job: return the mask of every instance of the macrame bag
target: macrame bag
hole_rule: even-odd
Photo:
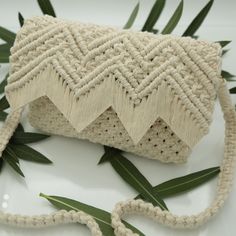
[[[223,204],[231,188],[235,162],[236,128],[236,115],[225,82],[220,76],[221,68],[221,48],[219,44],[193,39],[189,37],[176,37],[168,35],[161,35],[157,36],[151,33],[117,29],[109,27],[66,21],[47,16],[42,17],[35,17],[26,21],[23,27],[18,33],[14,45],[11,49],[10,63],[11,67],[10,76],[5,91],[12,110],[2,128],[0,135],[0,151],[2,152],[18,124],[24,106],[29,104],[28,118],[32,126],[45,132],[84,139],[121,149],[132,153],[166,162],[181,163],[185,162],[193,147],[202,137],[208,133],[211,122],[216,96],[218,96],[225,119],[225,151],[215,199],[209,208],[198,214],[190,216],[177,216],[168,211],[164,211],[142,200],[130,200],[118,203],[112,213],[112,223],[116,235],[136,235],[122,223],[121,217],[125,214],[136,213],[148,216],[161,223],[172,227],[183,228],[189,228],[203,224],[215,214]],[[102,235],[98,225],[92,217],[82,212],[67,211],[59,211],[50,215],[44,216],[23,216],[0,212],[0,222],[15,225],[27,227],[38,227],[71,222],[80,222],[88,225],[93,235]]]

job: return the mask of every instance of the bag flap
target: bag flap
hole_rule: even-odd
[[[112,107],[135,144],[141,139],[153,123],[160,117],[168,124],[176,135],[190,147],[194,146],[204,134],[208,132],[212,117],[217,88],[219,83],[221,48],[219,44],[193,39],[189,37],[178,37],[167,35],[156,35],[145,32],[139,32],[89,24],[67,21],[47,16],[26,20],[22,29],[18,32],[15,43],[11,50],[10,62],[11,66],[10,76],[6,88],[6,95],[12,109],[16,109],[42,96],[46,96],[51,100],[70,122],[75,129],[79,132],[85,128],[107,109]]]

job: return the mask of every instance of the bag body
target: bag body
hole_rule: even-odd
[[[188,216],[177,215],[139,199],[133,199],[117,203],[111,214],[111,223],[117,236],[138,236],[125,226],[122,220],[123,215],[130,214],[141,214],[169,227],[178,228],[192,228],[204,224],[216,214],[223,205],[232,187],[234,171],[236,160],[236,114],[225,81],[220,77],[221,56],[221,48],[219,44],[183,37],[184,38],[163,35],[157,36],[152,34],[89,24],[67,21],[45,16],[28,19],[17,35],[10,57],[11,71],[5,93],[12,109],[1,129],[0,136],[0,155],[4,150],[20,120],[21,114],[24,106],[29,104],[28,118],[33,126],[49,133],[85,139],[114,147],[150,158],[154,158],[162,161],[180,163],[184,162],[194,146],[204,135],[208,133],[212,118],[216,96],[218,96],[225,122],[225,143],[224,154],[215,197],[211,205],[201,212]],[[15,215],[0,211],[0,223],[23,227],[44,227],[73,222],[79,222],[88,226],[93,236],[101,236],[102,232],[94,218],[81,211],[60,211],[47,215],[26,216]]]
[[[219,79],[221,59],[220,58],[221,48],[219,44],[196,40],[187,37],[183,38],[166,35],[157,36],[150,33],[116,29],[108,27],[61,20],[47,16],[45,17],[36,17],[27,21],[17,35],[15,44],[11,50],[11,75],[5,92],[12,108],[15,109],[29,103],[29,121],[35,127],[48,133],[80,138],[105,145],[114,147],[143,156],[167,162],[184,163],[195,144],[208,132],[212,117]]]

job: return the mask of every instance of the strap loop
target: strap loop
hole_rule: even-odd
[[[218,95],[222,111],[223,111],[225,122],[225,144],[224,157],[223,161],[221,165],[221,171],[219,177],[216,196],[214,200],[210,206],[203,211],[195,215],[187,216],[179,216],[172,213],[168,211],[162,211],[159,207],[155,207],[150,203],[145,202],[142,200],[135,200],[133,199],[126,201],[118,203],[112,213],[112,224],[115,230],[115,234],[118,236],[134,236],[138,235],[134,233],[123,224],[121,217],[126,214],[131,214],[135,213],[144,215],[164,225],[174,228],[191,228],[199,226],[206,222],[216,214],[223,205],[228,196],[232,186],[236,157],[236,114],[230,98],[230,96],[226,84],[226,82],[222,80],[221,84],[218,91]]]
[[[222,82],[218,92],[219,99],[224,116],[225,122],[225,143],[224,158],[221,167],[218,184],[216,197],[212,204],[206,209],[200,213],[190,216],[180,216],[173,214],[168,211],[162,211],[159,207],[155,207],[150,203],[145,202],[142,200],[136,200],[132,199],[124,202],[117,203],[112,213],[112,225],[117,236],[138,236],[134,233],[123,224],[121,217],[126,214],[138,213],[148,217],[164,225],[175,228],[192,228],[203,224],[216,214],[223,205],[231,189],[233,178],[233,174],[235,166],[236,146],[236,114],[225,82]],[[93,236],[101,236],[102,233],[97,223],[93,217],[81,211],[77,212],[73,211],[67,211],[61,210],[49,215],[29,216],[16,215],[2,212],[0,210],[0,223],[8,224],[14,226],[18,226],[30,228],[35,227],[45,227],[53,225],[76,222],[86,224],[89,228]],[[9,114],[0,132],[0,153],[1,155],[20,121],[20,119],[23,108],[22,108]]]
[[[82,224],[86,224],[90,230],[93,236],[102,236],[102,233],[97,223],[92,216],[84,212],[80,211],[79,212],[71,211],[60,210],[52,214],[46,215],[26,216],[7,213],[0,211],[0,223],[6,224],[14,226],[31,228],[40,227],[47,227],[53,225],[63,224],[68,223],[73,223],[77,222]],[[0,156],[1,156],[14,132],[18,125],[20,121],[21,115],[23,111],[23,108],[19,108],[8,115],[1,129],[0,136]]]

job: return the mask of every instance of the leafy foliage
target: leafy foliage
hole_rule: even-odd
[[[45,164],[49,164],[53,162],[40,153],[32,148],[26,145],[22,144],[21,145],[17,144],[10,144],[9,146],[11,147],[15,154],[18,159],[26,160],[27,161],[35,162]]]
[[[183,34],[183,36],[193,36],[195,32],[196,32],[203,22],[205,18],[210,10],[213,4],[214,0],[210,0],[207,4],[199,13],[190,24]]]
[[[164,202],[158,195],[154,193],[152,185],[149,182],[134,165],[128,159],[121,155],[120,151],[114,151],[117,149],[106,147],[106,150],[112,149],[107,154],[107,159],[105,160],[103,155],[103,161],[98,162],[101,163],[105,161],[109,161],[118,174],[129,184],[140,193],[144,196],[147,201],[151,202],[154,206],[158,206],[163,210],[169,210]]]
[[[134,165],[126,158],[122,154],[121,150],[105,146],[105,152],[101,158],[98,164],[109,162],[117,173],[129,184],[140,193],[136,198],[141,198],[147,201],[152,203],[154,206],[158,205],[164,210],[168,210],[163,198],[169,197],[181,193],[185,192],[197,187],[210,180],[217,175],[220,171],[220,167],[214,167],[203,170],[184,176],[172,179],[153,187],[148,181]]]
[[[37,142],[45,139],[51,136],[43,134],[37,133],[27,132],[21,131],[23,132],[19,131],[16,131],[13,136],[11,140],[12,143],[19,144],[25,144]]]
[[[7,79],[9,75],[8,73],[0,84],[0,93],[1,95],[4,91],[5,87],[7,84]],[[0,52],[1,54],[1,50],[0,48]]]
[[[234,87],[229,90],[231,94],[236,94],[236,87]]]
[[[21,169],[20,168],[18,159],[16,158],[14,152],[11,152],[9,148],[10,147],[7,147],[2,154],[2,159],[8,164],[9,164],[10,167],[13,167],[11,168],[17,172],[15,173],[17,173],[23,177],[24,177],[24,175]]]
[[[160,16],[164,8],[166,1],[167,0],[156,0],[155,4],[153,6],[145,23],[142,29],[142,31],[145,31],[152,32],[153,28]]]
[[[50,15],[54,17],[56,17],[56,15],[53,7],[50,1],[51,0],[37,0],[39,5],[41,9],[44,14]]]
[[[24,19],[21,13],[19,11],[18,15],[18,19],[21,27],[22,27],[24,23]]]
[[[169,180],[158,185],[154,187],[153,188],[154,192],[160,196],[161,198],[165,198],[174,196],[177,194],[184,193],[193,189],[205,183],[210,180],[214,177],[219,174],[220,170],[220,167],[214,167],[203,170],[190,174],[180,177]],[[136,197],[137,198],[143,198],[141,194]]]
[[[111,224],[111,214],[105,211],[86,204],[80,202],[75,200],[63,197],[57,196],[49,196],[42,193],[40,193],[40,196],[45,198],[46,199],[57,208],[59,209],[63,209],[68,211],[73,210],[78,211],[82,211],[90,215],[95,219],[99,226],[103,234],[104,235],[115,236],[114,231]],[[144,236],[144,234],[136,228],[124,221],[123,222],[124,224],[134,232],[141,236]]]
[[[0,111],[0,121],[4,121],[6,118],[8,114],[6,112],[2,111]]]
[[[0,38],[6,42],[11,46],[12,46],[15,40],[16,34],[8,30],[3,27],[0,26]]]
[[[233,78],[236,76],[226,71],[222,70],[221,72],[221,76],[228,81],[235,81]]]
[[[105,152],[98,164],[109,161],[113,167],[120,176],[140,194],[136,198],[141,198],[154,204],[160,206],[163,210],[167,210],[167,206],[163,200],[163,198],[172,196],[192,189],[206,182],[216,176],[220,171],[219,167],[215,167],[204,170],[170,180],[153,187],[137,168],[126,158],[122,155],[122,151],[117,149],[111,148],[105,146]],[[23,177],[25,176],[20,168],[20,159],[48,164],[52,162],[43,155],[25,144],[46,139],[47,135],[25,132],[23,127],[20,123],[0,159],[0,169],[7,163],[14,170]],[[69,210],[73,209],[78,211],[81,210],[93,216],[103,231],[104,235],[114,235],[111,225],[110,213],[74,200],[57,196],[49,196],[42,194],[40,195],[47,199],[55,206],[61,209]],[[160,31],[154,27],[162,13],[166,2],[165,0],[156,0],[143,26],[142,31],[147,31],[156,34],[160,32],[163,34],[169,34],[174,30],[182,16],[184,1],[181,0],[175,11],[162,31]],[[0,45],[0,63],[9,63],[10,50],[15,40],[16,34],[0,26],[0,37],[5,43]],[[204,21],[210,10],[213,4],[214,0],[210,0],[206,5],[193,20],[183,34],[183,36],[190,36],[194,38],[199,38],[195,34]],[[50,0],[37,0],[40,7],[43,13],[56,17],[55,12]],[[126,29],[131,28],[137,16],[139,9],[139,2],[134,8],[129,18],[124,27]],[[4,121],[8,114],[4,111],[9,105],[4,95],[0,101],[0,120]],[[223,70],[221,76],[230,81],[235,76]],[[6,83],[8,75],[0,84],[0,93],[3,93]],[[24,18],[21,13],[18,13],[18,17],[21,27],[24,23]],[[138,230],[124,221],[127,226],[140,235],[144,235]],[[218,41],[223,48],[232,41]],[[232,88],[229,92],[236,93],[236,88]],[[228,52],[225,49],[223,53]]]
[[[128,20],[123,28],[126,29],[127,29],[131,28],[137,16],[139,9],[139,2],[135,7],[130,16]]]
[[[9,108],[9,104],[5,96],[3,96],[0,100],[0,111],[2,111],[8,108]]]
[[[230,41],[225,41],[227,40],[223,41],[218,41],[215,43],[219,43],[221,46],[223,48],[229,44],[230,43],[232,42]]]
[[[183,0],[181,0],[181,1],[174,13],[165,27],[162,31],[161,33],[164,34],[170,34],[174,29],[178,23],[182,15],[183,9]]]
[[[24,177],[24,175],[20,167],[20,164],[19,159],[44,164],[50,164],[53,162],[50,160],[42,154],[30,147],[24,144],[28,143],[32,143],[36,142],[41,141],[49,137],[48,135],[38,133],[26,132],[24,130],[23,125],[19,124],[10,140],[5,149],[2,155],[2,158],[0,158],[0,168],[1,170],[4,163],[4,162],[8,162],[6,163],[11,166],[13,170],[14,170],[23,177]],[[9,105],[5,97],[5,95],[0,101],[0,121],[4,121],[7,117],[8,113],[5,112],[4,109],[8,108],[7,104]]]

